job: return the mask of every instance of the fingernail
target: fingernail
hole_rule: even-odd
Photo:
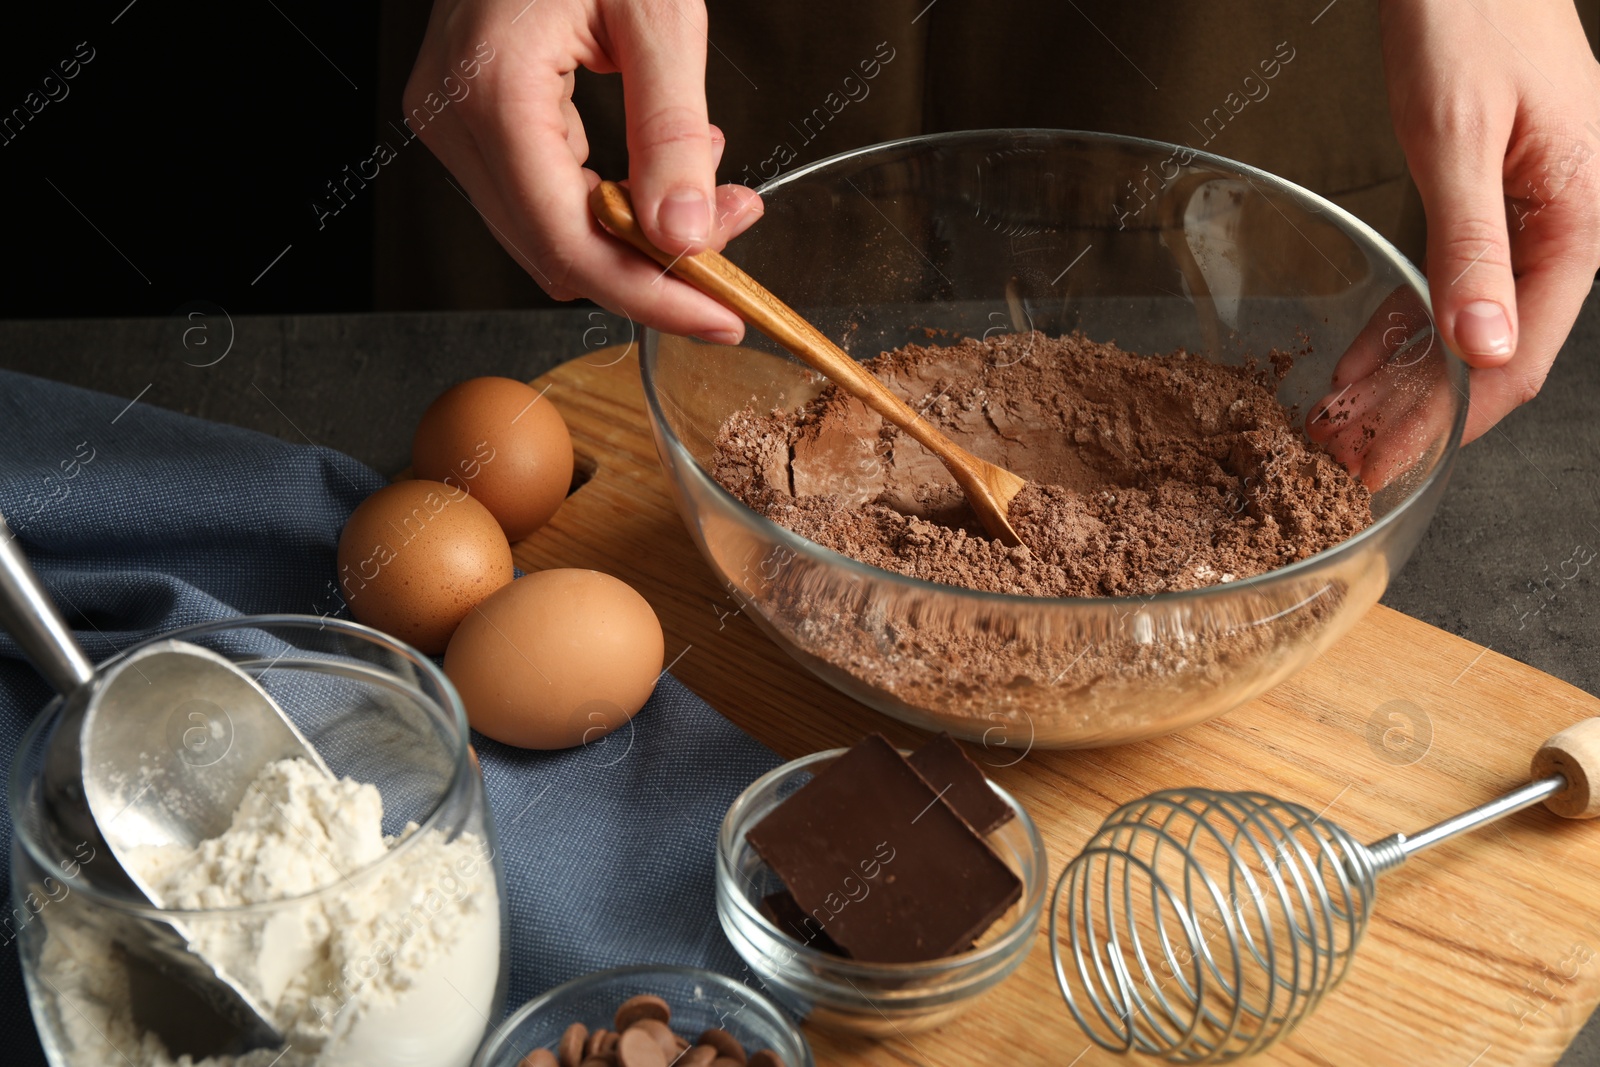
[[[712,330],[695,335],[700,339],[713,344],[728,345],[737,345],[741,339],[741,335],[735,331],[719,330]]]
[[[673,240],[686,243],[704,242],[709,236],[711,213],[709,202],[703,194],[697,190],[685,188],[669,192],[658,210],[658,225],[665,236]]]
[[[764,214],[764,203],[758,199],[752,202],[735,203],[718,212],[718,225],[725,224],[732,215],[742,211],[758,219]]]
[[[1481,300],[1469,303],[1458,312],[1455,329],[1457,343],[1465,353],[1483,356],[1503,356],[1512,354],[1511,327],[1507,316],[1501,306],[1494,302]]]

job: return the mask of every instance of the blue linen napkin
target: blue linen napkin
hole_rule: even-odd
[[[337,536],[351,509],[385,479],[348,456],[324,448],[300,445],[77,388],[0,370],[0,508],[90,658],[97,661],[148,636],[198,622],[243,614],[330,612]],[[505,864],[511,926],[509,1010],[558,982],[598,968],[643,961],[695,965],[738,975],[745,970],[718,927],[714,905],[714,846],[722,814],[745,785],[780,761],[665,673],[631,732],[619,731],[607,744],[555,754],[520,750],[474,735]],[[21,733],[53,694],[8,636],[0,633],[0,762],[8,773]],[[17,1067],[44,1063],[27,1005],[15,941],[0,928],[0,1058]],[[0,806],[0,841],[9,867],[11,820]]]

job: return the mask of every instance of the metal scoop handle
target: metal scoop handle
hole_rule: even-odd
[[[159,906],[160,902],[124,865],[125,849],[106,835],[90,794],[101,783],[83,778],[85,729],[84,718],[105,691],[89,688],[96,674],[23,552],[16,536],[0,515],[0,625],[17,640],[27,658],[66,701],[43,776],[45,817],[53,833],[64,840],[83,840],[111,853],[98,860],[97,877],[126,884],[129,891]],[[141,991],[161,990],[144,1000],[181,1005],[169,1014],[145,1021],[171,1044],[182,1040],[195,1055],[275,1047],[283,1042],[265,1003],[194,949],[188,925],[176,919],[142,918],[108,908],[90,920],[128,951]],[[218,655],[170,641],[144,651],[207,665],[225,680],[237,677],[258,698],[279,728],[262,747],[266,756],[306,754],[321,767],[321,761],[266,694]],[[127,706],[115,708],[109,723],[149,736],[149,716],[130,718]],[[113,808],[119,814],[133,809],[131,802]],[[124,747],[136,758],[141,754],[136,744]]]
[[[93,675],[93,666],[84,654],[27,560],[15,535],[0,515],[0,626],[18,641],[28,659],[59,693],[67,695],[88,683]]]

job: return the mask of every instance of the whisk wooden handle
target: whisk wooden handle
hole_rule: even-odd
[[[1551,737],[1535,754],[1532,761],[1532,774],[1536,780],[1561,773],[1568,781],[1566,789],[1547,798],[1544,803],[1553,812],[1567,818],[1600,818],[1600,716],[1581,721]]]

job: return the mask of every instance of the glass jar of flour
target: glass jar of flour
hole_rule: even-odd
[[[270,763],[253,782],[224,832],[195,846],[164,845],[123,857],[159,893],[165,907],[154,910],[133,891],[102,843],[64,840],[41,808],[42,766],[61,711],[59,698],[44,710],[23,740],[13,768],[9,800],[14,824],[11,915],[0,936],[17,939],[33,1015],[53,1067],[167,1067],[181,1062],[210,1067],[465,1067],[503,1005],[506,966],[503,876],[480,773],[459,699],[430,660],[376,631],[348,622],[299,615],[229,619],[166,634],[223,653],[245,670],[278,702],[335,776],[301,759]],[[243,989],[283,1037],[270,1048],[241,1049],[235,1032],[141,948],[141,928],[182,929],[191,949]],[[187,762],[216,759],[233,740],[226,709],[175,706],[166,739]]]

